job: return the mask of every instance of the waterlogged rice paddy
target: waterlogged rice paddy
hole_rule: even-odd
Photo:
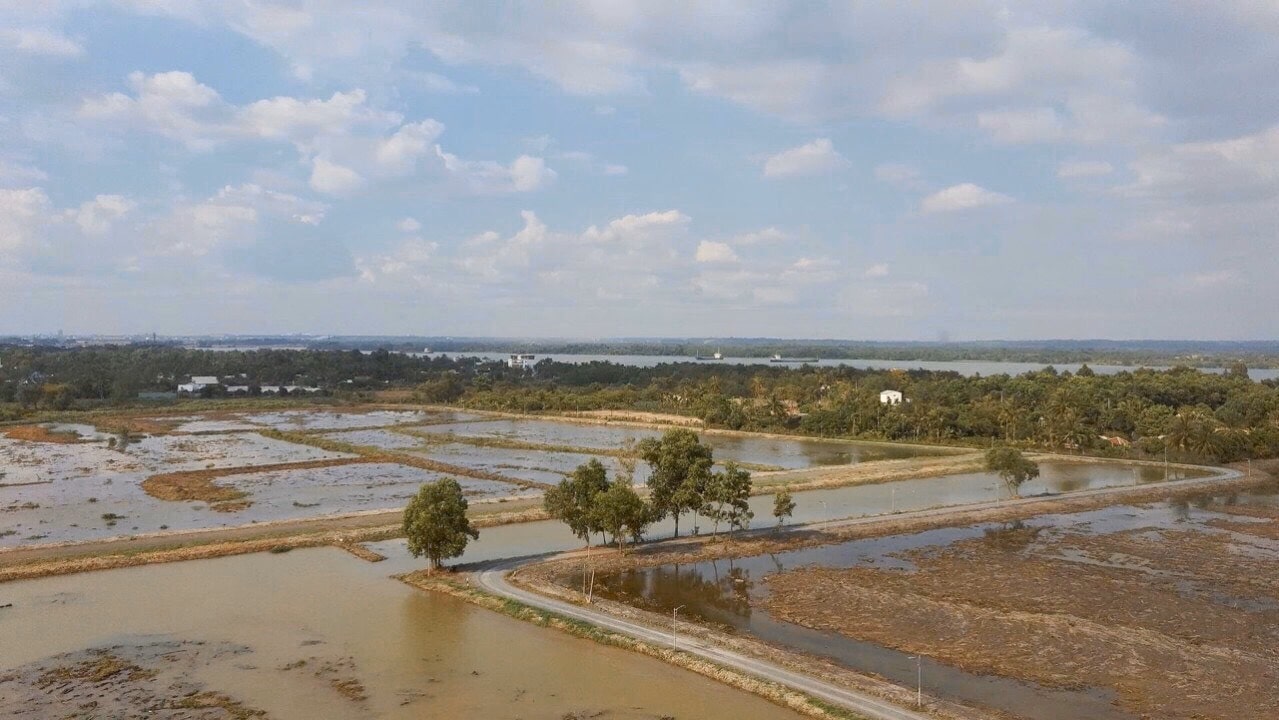
[[[864,539],[770,555],[635,569],[597,577],[595,594],[667,614],[677,605],[690,617],[911,686],[917,681],[913,655],[923,655],[924,692],[947,699],[1032,718],[1271,718],[1279,714],[1279,592],[1272,581],[1279,569],[1279,505],[1273,492],[1131,506],[1062,515],[1044,515],[1020,523],[975,525]]]
[[[292,410],[285,411],[244,414],[240,416],[247,422],[286,431],[337,430],[395,425],[408,425],[430,422],[478,420],[481,416],[472,413],[448,411],[414,411],[380,410],[364,412],[349,412]]]
[[[439,479],[439,473],[411,466],[410,458],[424,458],[466,469],[455,473],[473,503],[536,496],[537,491],[481,477],[495,476],[553,485],[596,455],[614,475],[623,471],[623,461],[614,454],[636,440],[659,435],[657,430],[538,420],[498,420],[472,413],[384,410],[366,412],[297,410],[265,413],[219,413],[150,419],[149,427],[173,428],[168,434],[137,435],[123,452],[107,447],[113,435],[86,424],[50,424],[43,429],[65,442],[0,439],[0,547],[98,539],[133,534],[225,527],[401,507],[421,483]],[[942,452],[918,447],[713,434],[704,435],[720,461],[733,459],[763,467],[813,467]],[[837,517],[999,498],[1002,486],[992,474],[974,473],[866,486],[850,497],[838,493],[822,500]],[[1093,487],[1164,480],[1162,467],[1113,464],[1044,462],[1041,477],[1023,487],[1023,494],[1073,491]],[[243,497],[214,505],[198,500],[163,500],[144,493],[141,482],[154,475],[222,470],[211,482]],[[303,444],[308,436],[384,453],[364,461],[355,455]],[[245,428],[285,427],[301,433],[299,442],[278,441]],[[634,481],[645,483],[650,469],[640,461],[635,466]],[[313,462],[334,464],[301,468],[280,466]],[[765,518],[769,509],[760,504],[756,517]]]
[[[842,465],[888,459],[898,459],[946,454],[947,450],[918,446],[866,443],[704,433],[701,440],[713,449],[718,460],[727,460],[786,469],[797,469],[816,466]],[[434,434],[454,435],[460,438],[498,438],[536,444],[568,447],[615,450],[644,439],[660,437],[663,431],[646,428],[580,424],[560,421],[515,419],[472,423],[438,424],[421,429]]]

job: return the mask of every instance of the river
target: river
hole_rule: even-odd
[[[952,371],[965,376],[987,376],[1001,374],[1017,375],[1042,370],[1050,365],[1045,363],[963,360],[949,361],[859,359],[823,359],[810,363],[773,363],[769,358],[755,357],[726,357],[718,361],[698,361],[688,356],[573,354],[550,353],[536,355],[536,360],[549,359],[557,362],[581,364],[593,362],[605,362],[638,367],[653,367],[661,364],[696,362],[709,365],[765,365],[785,367],[800,367],[804,364],[821,367],[836,367],[845,366],[859,369]],[[486,360],[507,361],[509,354],[486,352],[463,352],[412,354],[421,357],[478,357]],[[1095,373],[1107,375],[1135,371],[1142,366],[1087,364]],[[1279,379],[1279,368],[1251,368],[1248,375],[1254,380]],[[1077,372],[1083,364],[1062,363],[1051,365],[1059,371]],[[1202,372],[1225,373],[1225,368],[1200,368]],[[1155,370],[1167,370],[1168,366],[1151,366]]]

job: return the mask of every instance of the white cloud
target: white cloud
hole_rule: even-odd
[[[426,241],[416,236],[403,241],[390,253],[357,258],[355,264],[361,280],[370,283],[380,283],[406,280],[416,285],[429,287],[438,283],[438,278],[435,274],[441,269],[437,267],[436,257],[439,247],[438,243]]]
[[[875,166],[874,173],[876,180],[900,189],[918,190],[922,188],[922,182],[920,173],[918,169],[910,165],[902,163],[886,163]]]
[[[436,140],[444,133],[444,125],[434,120],[426,120],[416,123],[403,125],[391,136],[379,142],[376,152],[377,163],[392,172],[403,174],[415,169],[418,159],[433,152]]]
[[[553,180],[556,176],[555,172],[547,168],[542,158],[522,155],[512,162],[509,170],[514,190],[518,192],[525,192],[537,190]]]
[[[323,157],[317,157],[313,162],[309,185],[318,192],[331,195],[347,195],[360,188],[364,183],[364,178],[358,173],[350,168],[333,162]]]
[[[787,233],[775,227],[768,227],[760,230],[741,234],[735,236],[729,241],[735,245],[746,246],[771,244],[790,240],[791,236]]]
[[[1044,107],[1031,109],[982,112],[977,114],[977,123],[980,128],[989,132],[996,142],[1011,144],[1053,142],[1062,139],[1066,132],[1065,123],[1053,108]]]
[[[698,245],[695,255],[695,260],[700,263],[734,263],[739,261],[738,256],[728,244],[720,242],[703,240]]]
[[[470,95],[479,94],[479,88],[471,85],[460,84],[445,76],[432,72],[415,72],[409,74],[409,78],[426,91],[439,94],[456,95]]]
[[[764,177],[775,178],[814,175],[832,172],[846,165],[847,161],[834,148],[832,141],[827,138],[819,138],[809,143],[782,151],[766,159],[763,168]]]
[[[1064,179],[1075,178],[1096,177],[1111,174],[1114,169],[1110,162],[1091,160],[1062,161],[1058,167],[1057,176]]]
[[[1129,164],[1137,179],[1122,190],[1125,194],[1169,198],[1191,198],[1196,200],[1249,199],[1279,195],[1279,124],[1257,133],[1221,140],[1178,144],[1167,148],[1152,149]]]
[[[889,274],[889,266],[884,263],[880,263],[871,266],[864,271],[863,277],[873,279],[887,277]]]
[[[67,212],[86,235],[102,235],[109,231],[114,223],[128,214],[136,207],[136,203],[120,195],[97,195],[94,200],[83,203],[77,210]]]
[[[923,199],[920,209],[925,213],[949,212],[981,207],[1000,205],[1013,202],[1013,198],[997,192],[991,191],[971,183],[963,183],[943,189]]]
[[[422,226],[420,222],[414,218],[410,217],[405,217],[398,222],[396,226],[401,232],[410,233],[414,233],[421,229]]]
[[[38,167],[7,161],[0,157],[0,186],[25,186],[47,180],[49,175]]]
[[[234,126],[241,133],[269,139],[281,139],[304,144],[313,141],[316,136],[329,135],[347,132],[360,125],[382,128],[393,127],[403,120],[398,113],[376,110],[368,107],[364,90],[357,89],[349,92],[337,92],[327,99],[303,99],[285,96],[279,96],[254,102],[235,110]],[[427,120],[423,125],[435,122]]]
[[[152,132],[177,141],[194,151],[208,151],[226,143],[260,140],[289,143],[296,149],[302,166],[311,168],[307,181],[317,191],[332,195],[348,195],[374,183],[416,174],[443,184],[446,188],[465,193],[529,192],[544,187],[557,176],[542,158],[523,155],[506,165],[489,160],[467,160],[445,151],[437,142],[446,128],[433,118],[407,123],[400,113],[372,108],[363,89],[335,93],[325,100],[279,96],[238,106],[226,102],[217,91],[185,72],[175,71],[150,75],[134,72],[128,78],[133,94],[113,93],[84,99],[78,111],[79,121],[93,126]]]
[[[609,176],[618,176],[627,175],[629,171],[628,167],[626,165],[618,164],[605,164],[602,168],[602,174]]]
[[[22,189],[0,189],[0,251],[13,251],[32,243],[48,220],[51,210],[51,201],[43,189],[33,187]],[[6,258],[0,254],[0,265]]]
[[[0,29],[0,47],[6,46],[24,53],[69,58],[84,55],[84,49],[81,44],[59,33],[39,28],[11,28],[9,29]]]

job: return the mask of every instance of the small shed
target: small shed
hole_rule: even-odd
[[[897,405],[902,403],[904,399],[902,392],[895,390],[885,390],[881,392],[879,397],[881,404],[892,405]]]

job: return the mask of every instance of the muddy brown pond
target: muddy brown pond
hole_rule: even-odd
[[[68,697],[98,703],[100,717],[131,716],[140,709],[118,704],[131,694],[140,698],[222,697],[245,708],[263,710],[271,718],[560,718],[569,716],[623,718],[797,718],[794,714],[758,698],[656,660],[547,630],[443,596],[416,590],[386,577],[386,570],[330,548],[198,561],[0,584],[0,622],[0,716],[61,717],[74,708],[59,704]],[[33,689],[40,682],[81,688],[63,695]],[[106,656],[125,670],[99,680]],[[43,708],[31,702],[46,697]]]

